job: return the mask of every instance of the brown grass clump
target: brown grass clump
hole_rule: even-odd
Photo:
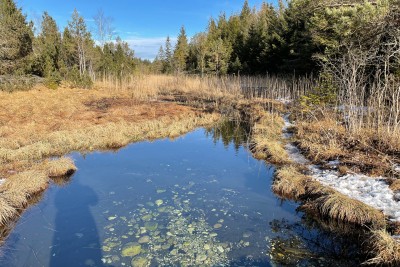
[[[368,241],[367,244],[368,247],[366,248],[369,253],[373,258],[370,259],[363,263],[363,265],[392,266],[400,266],[400,242],[389,235],[386,231],[382,230],[377,230],[372,232],[372,235]]]
[[[26,206],[28,202],[27,196],[19,191],[13,190],[7,190],[9,191],[5,191],[0,194],[0,198],[4,200],[8,205],[16,209],[20,209]]]
[[[400,179],[392,179],[390,180],[389,181],[389,188],[393,191],[395,192],[400,191]]]
[[[0,225],[5,225],[9,220],[17,215],[17,210],[8,204],[6,200],[1,197],[0,198]]]
[[[5,181],[1,187],[2,192],[6,192],[8,191],[22,194],[28,197],[32,195],[36,194],[44,190],[48,187],[49,179],[45,172],[41,171],[27,171],[9,177]]]
[[[276,174],[276,179],[273,184],[272,188],[275,193],[285,198],[297,200],[306,193],[305,188],[305,183],[310,179],[307,175],[301,174],[294,166],[291,165],[280,168]]]
[[[332,194],[322,196],[313,201],[307,203],[304,205],[304,209],[315,210],[322,216],[345,222],[352,223],[359,225],[370,225],[374,227],[381,227],[385,226],[385,218],[383,214],[379,211],[357,200],[349,198],[340,193],[337,192]]]
[[[47,173],[49,177],[53,178],[54,177],[64,176],[68,176],[74,173],[77,169],[72,159],[67,157],[62,157],[60,158],[51,160],[47,160],[43,162],[42,167]]]
[[[303,121],[297,122],[297,131],[295,137],[298,144],[301,150],[306,152],[306,156],[314,161],[319,162],[326,160],[337,159],[335,158],[343,157],[346,153],[346,149],[343,147],[342,140],[345,133],[345,128],[330,117],[316,121]]]
[[[253,141],[255,145],[252,147],[252,151],[255,157],[261,159],[267,159],[270,163],[283,164],[290,163],[289,157],[284,147],[284,144],[282,138],[282,129],[284,124],[283,120],[281,116],[277,114],[266,112],[264,112],[262,116],[258,122],[254,125],[253,130]]]

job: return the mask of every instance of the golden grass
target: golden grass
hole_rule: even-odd
[[[1,192],[7,192],[7,191],[11,192],[20,193],[28,197],[32,195],[36,194],[42,191],[48,187],[49,179],[45,172],[41,171],[33,170],[31,171],[27,171],[13,175],[7,178],[4,182],[0,188]]]
[[[321,161],[335,159],[345,155],[346,151],[341,140],[345,134],[345,128],[337,123],[334,119],[330,118],[310,122],[302,121],[298,121],[296,124],[297,128],[295,137],[300,149],[306,152],[308,158],[318,162]]]
[[[372,232],[371,238],[367,241],[367,249],[368,253],[373,257],[362,264],[364,265],[385,266],[400,266],[400,244],[399,240],[396,240],[385,231],[383,230],[377,230]]]
[[[0,225],[6,225],[9,220],[17,215],[17,210],[13,207],[8,204],[6,200],[0,197]]]
[[[264,112],[258,122],[256,122],[253,128],[253,141],[255,145],[252,147],[252,151],[255,157],[259,159],[265,159],[272,163],[279,164],[285,164],[290,163],[289,157],[284,147],[284,144],[282,136],[282,130],[284,123],[282,117],[278,114],[274,113]]]
[[[30,199],[47,188],[49,180],[47,176],[44,172],[32,170],[13,175],[6,179],[0,188],[0,224],[2,225],[6,224],[14,218],[27,204]]]
[[[350,171],[362,173],[374,176],[388,176],[392,174],[392,168],[393,154],[397,154],[400,149],[400,136],[394,133],[390,135],[383,129],[360,128],[357,132],[349,132],[344,125],[333,112],[332,110],[327,110],[323,112],[323,116],[308,118],[297,117],[295,140],[301,150],[305,152],[307,157],[315,163],[322,164],[326,161],[340,159],[341,163],[340,170],[342,174]]]
[[[389,187],[391,190],[395,192],[400,191],[400,179],[397,179],[389,181],[389,185],[390,183]]]
[[[359,225],[367,225],[380,228],[385,226],[385,218],[383,214],[379,211],[357,200],[348,197],[340,193],[336,192],[331,194],[325,195],[305,204],[304,207],[305,209],[316,210],[320,214],[325,217],[345,222],[352,223]]]
[[[55,177],[64,176],[68,176],[74,173],[77,169],[72,159],[67,157],[63,157],[59,158],[50,160],[45,160],[42,164],[41,168],[46,171],[48,176],[52,178]]]
[[[282,197],[290,199],[297,200],[306,193],[305,186],[306,182],[311,178],[299,172],[296,167],[292,165],[288,165],[281,168],[277,170],[275,180],[272,187],[273,191],[278,195]]]

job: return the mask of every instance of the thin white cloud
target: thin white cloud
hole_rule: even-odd
[[[161,45],[164,47],[165,45],[166,37],[148,37],[150,38],[142,37],[131,37],[124,40],[124,41],[128,43],[129,45],[135,52],[136,57],[141,57],[139,58],[153,60],[156,56],[158,52]],[[172,47],[174,47],[177,38],[175,37],[170,37]]]

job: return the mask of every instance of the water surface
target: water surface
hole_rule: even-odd
[[[324,231],[296,211],[297,205],[292,202],[281,201],[270,191],[274,167],[262,161],[255,160],[245,148],[246,132],[244,128],[237,128],[232,122],[211,130],[200,129],[173,140],[161,140],[133,144],[115,152],[98,152],[85,155],[73,154],[78,170],[73,177],[53,185],[45,192],[42,200],[23,214],[1,250],[1,266],[181,266],[280,266],[284,265],[299,266],[340,266],[350,264],[340,255],[352,247]]]

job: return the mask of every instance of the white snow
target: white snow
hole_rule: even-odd
[[[347,196],[360,201],[382,211],[386,215],[393,221],[400,221],[400,203],[395,196],[394,192],[390,189],[388,184],[384,181],[382,177],[375,178],[360,174],[347,174],[340,177],[337,171],[326,170],[322,170],[316,166],[310,166],[312,173],[312,177],[323,184],[333,188]]]
[[[309,165],[312,177],[325,185],[333,188],[343,194],[351,198],[358,200],[379,210],[389,217],[391,221],[400,221],[400,193],[394,193],[389,187],[382,177],[375,178],[360,174],[347,174],[341,177],[338,172],[334,170],[324,170],[315,165]],[[290,157],[294,162],[302,164],[309,164],[309,161],[303,156],[298,148],[290,143],[286,145],[286,149]],[[284,117],[285,125],[282,130],[284,134],[292,124],[289,121],[289,116],[287,113]],[[333,166],[337,166],[341,161],[336,160],[328,162],[328,165]],[[283,137],[287,138],[285,133]]]

